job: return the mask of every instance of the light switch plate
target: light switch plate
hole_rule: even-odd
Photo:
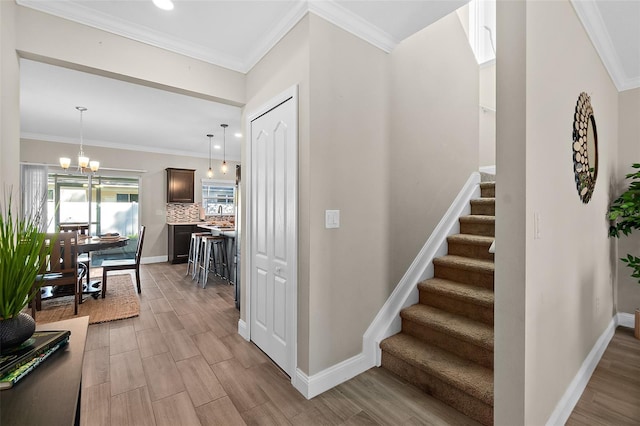
[[[330,229],[339,228],[340,224],[340,210],[325,210],[325,227],[326,229]]]

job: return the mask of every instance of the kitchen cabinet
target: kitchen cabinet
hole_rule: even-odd
[[[168,261],[174,264],[181,263],[186,263],[188,259],[190,240],[192,232],[198,232],[197,225],[189,224],[177,224],[175,225],[169,225],[168,248]]]
[[[194,190],[195,186],[194,184],[195,170],[189,169],[185,169],[167,168],[167,203],[194,203]]]

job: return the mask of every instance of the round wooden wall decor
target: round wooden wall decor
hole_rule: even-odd
[[[598,152],[597,129],[589,95],[583,91],[578,98],[575,109],[573,127],[573,144],[572,146],[575,180],[579,197],[585,204],[589,202],[593,193],[597,176],[598,168]]]

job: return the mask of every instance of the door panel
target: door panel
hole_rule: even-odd
[[[267,296],[267,285],[268,287],[267,276],[268,276],[267,271],[261,269],[257,269],[257,277],[256,287],[258,290],[256,294],[256,317],[255,315],[256,324],[262,328],[266,333],[267,327],[267,307],[268,303]]]
[[[296,213],[297,145],[295,100],[289,99],[251,122],[251,198],[252,202],[251,217],[252,262],[251,271],[251,339],[290,376],[295,372],[295,337],[293,332],[295,315],[295,278],[289,272],[295,262]]]

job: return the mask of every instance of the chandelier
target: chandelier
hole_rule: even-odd
[[[76,108],[80,113],[80,150],[78,154],[78,171],[83,173],[89,170],[95,173],[99,170],[100,163],[97,161],[90,161],[89,157],[84,154],[83,147],[83,113],[88,110],[86,107],[78,106]],[[61,157],[59,160],[61,168],[65,170],[69,168],[71,163],[71,159],[67,157]]]

